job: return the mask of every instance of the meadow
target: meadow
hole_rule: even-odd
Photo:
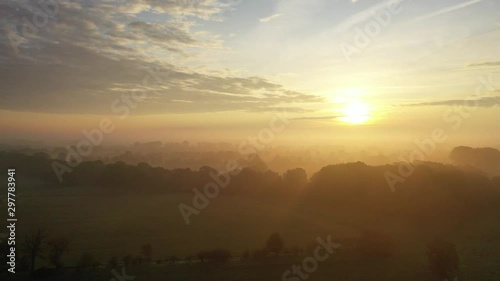
[[[421,229],[411,221],[404,220],[396,214],[388,214],[384,217],[346,213],[349,206],[314,204],[299,196],[264,199],[250,196],[222,195],[212,200],[209,206],[193,219],[191,225],[186,225],[178,209],[178,204],[192,200],[192,193],[135,193],[128,191],[118,192],[90,186],[51,188],[21,177],[18,181],[18,237],[25,235],[37,226],[43,227],[48,235],[70,238],[71,244],[65,257],[65,264],[68,268],[56,280],[110,280],[113,276],[106,264],[111,257],[140,256],[141,246],[148,243],[153,246],[152,263],[128,266],[127,273],[142,280],[281,280],[281,275],[294,264],[300,264],[307,254],[266,257],[262,259],[242,259],[244,250],[254,251],[263,247],[270,233],[278,232],[282,235],[286,248],[296,246],[304,248],[315,243],[316,238],[330,235],[335,238],[346,239],[357,237],[363,230],[372,229],[385,232],[393,237],[397,246],[394,256],[387,260],[373,261],[360,261],[349,252],[350,245],[346,244],[326,261],[320,264],[318,270],[311,275],[310,280],[430,280],[432,275],[428,268],[425,253],[425,244],[436,235],[444,236],[455,243],[461,262],[460,280],[498,280],[500,273],[500,212],[491,212],[461,223],[428,229]],[[186,257],[195,257],[199,251],[219,248],[228,249],[235,258],[224,264],[214,263],[201,263],[195,259],[185,262]],[[91,253],[101,265],[84,273],[75,273],[71,268],[75,266],[83,253]],[[173,264],[165,261],[174,255],[179,260]],[[50,267],[47,260],[40,260],[39,266]]]

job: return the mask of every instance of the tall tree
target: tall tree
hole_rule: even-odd
[[[67,238],[61,237],[60,238],[56,238],[51,240],[48,242],[49,248],[49,259],[52,264],[57,268],[61,268],[63,265],[62,257],[66,252],[69,246],[70,242]]]
[[[31,259],[31,271],[34,271],[36,267],[35,265],[37,256],[38,257],[43,258],[42,253],[43,253],[46,242],[47,236],[42,228],[37,228],[36,230],[29,235],[25,236],[25,239],[26,249]]]
[[[152,258],[152,248],[151,244],[144,244],[142,248],[142,254],[147,262],[151,262]]]
[[[268,251],[277,255],[283,251],[284,247],[284,242],[279,233],[278,232],[274,232],[276,233],[271,234],[267,241],[266,246],[266,248]]]
[[[79,268],[86,269],[96,265],[96,263],[95,259],[93,255],[89,253],[84,253],[80,258],[78,265]]]

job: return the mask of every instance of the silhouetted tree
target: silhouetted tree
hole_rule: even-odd
[[[278,232],[274,232],[276,233],[271,234],[267,241],[266,245],[266,249],[270,252],[275,254],[276,255],[280,254],[283,251],[284,247],[284,242],[279,233]]]
[[[67,251],[70,244],[70,242],[68,239],[61,237],[57,238],[54,238],[48,242],[49,248],[49,259],[52,264],[57,268],[61,268],[64,264],[63,265],[62,257],[66,252]]]
[[[169,259],[170,263],[175,264],[178,260],[177,256],[171,256]]]
[[[446,241],[438,240],[434,240],[427,245],[427,252],[426,252],[430,268],[434,275],[441,280],[450,280],[458,276],[459,266],[459,259],[454,244],[450,242]]]
[[[464,165],[472,165],[476,164],[476,160],[477,156],[474,154],[475,150],[474,149],[470,147],[461,146],[459,147],[455,147],[450,154],[450,159],[457,164]]]
[[[27,236],[25,236],[25,243],[26,249],[31,259],[31,271],[35,272],[34,271],[36,266],[35,265],[36,261],[36,257],[43,258],[42,253],[43,253],[46,242],[47,236],[42,228],[37,228],[33,233]]]
[[[304,169],[300,168],[295,168],[297,169],[289,170],[283,174],[282,179],[283,177],[283,184],[288,188],[301,188],[305,187],[308,181],[306,172]]]
[[[144,258],[142,256],[138,256],[134,258],[135,262],[134,264],[138,265],[142,265],[144,262]]]
[[[146,244],[142,246],[142,255],[143,255],[146,262],[151,262],[152,258],[152,248],[151,244]]]
[[[108,265],[112,268],[116,268],[118,265],[118,257],[114,256],[116,257],[111,257],[109,261],[108,260]]]
[[[250,257],[250,251],[247,249],[246,248],[242,255],[242,257],[245,261],[246,260]]]
[[[78,263],[78,267],[84,269],[91,268],[89,267],[94,267],[96,262],[93,255],[89,253],[84,253],[80,258],[79,262]]]
[[[125,266],[127,266],[131,265],[132,259],[133,258],[129,255],[127,255],[123,257],[122,260],[124,262]]]

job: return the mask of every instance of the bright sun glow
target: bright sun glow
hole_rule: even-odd
[[[366,103],[358,102],[351,102],[346,104],[342,111],[343,115],[340,119],[341,120],[348,123],[353,124],[362,124],[370,120],[370,112],[369,107]]]

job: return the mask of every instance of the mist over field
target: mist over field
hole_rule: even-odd
[[[126,149],[118,147],[103,148],[91,158],[75,162],[72,153],[57,147],[50,148],[12,147],[0,152],[1,168],[16,167],[17,200],[19,220],[16,235],[27,239],[42,232],[44,250],[35,259],[35,278],[85,278],[103,280],[110,278],[112,268],[126,267],[128,276],[147,276],[148,280],[158,280],[164,276],[179,280],[212,280],[216,278],[231,280],[271,280],[275,279],[294,280],[294,274],[310,274],[305,270],[287,273],[288,268],[314,256],[318,241],[330,241],[333,250],[323,262],[313,271],[315,280],[328,280],[333,275],[356,280],[376,275],[380,278],[432,278],[430,251],[437,251],[442,262],[455,274],[468,278],[495,278],[498,268],[500,219],[498,205],[500,197],[500,151],[492,148],[457,147],[451,151],[446,163],[424,161],[383,163],[382,155],[375,159],[379,164],[367,164],[360,161],[342,162],[343,157],[371,157],[365,153],[331,149],[330,154],[322,153],[316,148],[277,151],[267,159],[256,154],[240,155],[230,144],[212,143],[199,144],[150,142],[133,144]],[[19,277],[30,278],[30,252],[23,247],[19,253]],[[333,162],[309,173],[302,167],[289,168],[297,163],[292,159],[300,159],[312,169],[322,160]],[[207,165],[199,167],[201,162],[221,167],[217,169]],[[279,173],[271,168],[272,164],[284,171]],[[315,263],[302,265],[309,270]]]
[[[101,281],[292,281],[315,280],[364,281],[425,280],[446,281],[471,280],[500,281],[500,12],[500,0],[163,0],[1,0],[0,5],[0,184],[0,205],[4,226],[0,231],[0,280]]]

